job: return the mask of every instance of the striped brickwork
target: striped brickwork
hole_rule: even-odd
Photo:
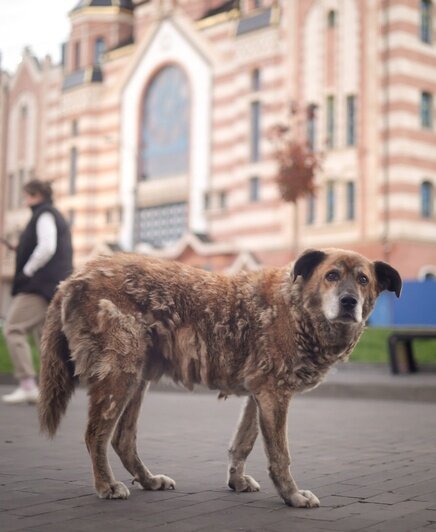
[[[413,0],[310,0],[264,1],[260,8],[248,0],[232,6],[218,0],[181,0],[177,2],[139,2],[133,13],[114,8],[86,8],[71,12],[71,36],[64,66],[54,66],[48,59],[39,64],[27,51],[20,66],[11,76],[2,75],[2,85],[8,88],[1,101],[2,153],[2,234],[14,240],[29,215],[20,205],[20,183],[34,175],[54,181],[57,205],[71,221],[77,265],[108,245],[133,249],[136,208],[186,200],[188,207],[188,230],[208,236],[201,241],[188,238],[169,249],[154,251],[139,245],[138,250],[173,257],[212,269],[283,263],[293,256],[296,233],[299,249],[321,246],[345,246],[394,263],[405,277],[414,278],[436,269],[435,191],[436,187],[436,8],[433,4],[433,30],[430,44],[421,40],[420,2]],[[181,67],[189,82],[191,129],[189,167],[187,173],[157,181],[137,182],[143,96],[156,73],[168,63]],[[307,106],[315,106],[314,148],[323,153],[322,169],[316,177],[317,190],[310,222],[306,197],[298,201],[296,226],[293,206],[281,201],[275,181],[274,145],[267,135],[273,126],[290,122],[295,135],[305,139]],[[422,214],[422,183],[433,185],[432,212],[429,217]],[[432,95],[431,127],[422,127],[422,94]],[[108,50],[101,64],[95,67],[95,40],[103,36]],[[12,273],[12,257],[2,252],[2,278],[7,281]],[[258,106],[258,151],[253,157],[253,111]],[[354,103],[353,143],[348,129],[350,97]],[[355,190],[353,213],[350,217],[349,190]],[[72,183],[73,150],[77,153],[75,178]],[[251,196],[253,179],[256,183],[256,197]]]

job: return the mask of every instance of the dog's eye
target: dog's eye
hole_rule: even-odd
[[[338,281],[340,276],[338,272],[334,270],[329,272],[328,272],[325,277],[327,281],[332,282]]]
[[[358,277],[358,282],[362,285],[367,285],[369,281],[368,277],[366,275],[362,274],[361,273]]]

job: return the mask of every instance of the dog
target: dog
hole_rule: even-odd
[[[136,446],[137,421],[143,397],[148,385],[165,375],[189,389],[200,383],[218,391],[221,397],[232,394],[248,396],[229,453],[228,486],[239,493],[259,491],[259,483],[245,472],[245,462],[252,449],[260,427],[269,464],[269,474],[279,494],[287,505],[298,507],[319,507],[319,500],[311,491],[299,489],[291,474],[287,437],[287,415],[289,401],[294,394],[317,386],[334,363],[348,359],[361,334],[379,293],[386,289],[400,296],[402,282],[399,273],[384,261],[373,262],[354,252],[335,249],[307,250],[290,266],[227,276],[172,262],[131,254],[121,254],[93,260],[61,284],[48,310],[42,340],[39,412],[41,430],[53,437],[78,380],[84,381],[89,389],[89,417],[85,439],[92,463],[96,492],[101,499],[126,499],[130,492],[123,483],[115,480],[107,458],[107,448],[110,440],[123,465],[145,490],[175,489],[175,481],[164,475],[153,475],[138,456]]]

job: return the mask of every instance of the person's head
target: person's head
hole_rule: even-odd
[[[31,207],[38,204],[52,201],[52,197],[53,193],[51,185],[49,182],[43,181],[38,179],[34,179],[26,183],[23,187],[24,197],[24,201],[27,207]]]

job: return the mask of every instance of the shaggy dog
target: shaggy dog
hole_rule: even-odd
[[[334,249],[307,251],[300,256],[293,266],[227,276],[204,271],[178,263],[125,254],[94,260],[61,284],[48,311],[42,342],[39,413],[42,430],[54,435],[79,377],[89,387],[89,418],[85,439],[92,462],[96,492],[102,498],[127,498],[130,492],[123,483],[115,480],[107,458],[109,440],[126,469],[146,490],[173,489],[176,483],[168,476],[152,474],[138,456],[136,446],[137,421],[143,397],[149,383],[165,375],[191,389],[198,383],[219,391],[221,396],[233,394],[248,396],[229,454],[228,486],[235,491],[259,491],[259,484],[244,471],[247,457],[252,449],[260,427],[265,445],[271,479],[286,504],[297,507],[318,507],[320,502],[312,492],[299,489],[291,474],[287,437],[288,404],[293,394],[317,386],[334,363],[348,358],[359,338],[379,293],[386,289],[400,295],[402,282],[398,272],[384,262],[371,262],[357,253]]]

